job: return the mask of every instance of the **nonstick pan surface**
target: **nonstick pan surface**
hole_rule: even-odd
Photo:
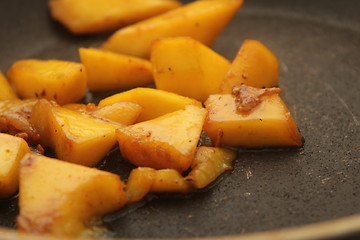
[[[212,47],[218,52],[232,61],[244,39],[259,39],[276,54],[281,64],[280,77],[281,96],[291,111],[305,140],[305,145],[301,148],[264,149],[260,150],[239,150],[239,157],[234,164],[234,170],[225,174],[208,189],[187,196],[171,195],[152,195],[141,203],[105,217],[104,222],[113,233],[112,237],[125,238],[179,238],[212,237],[255,233],[322,222],[360,214],[360,106],[360,1],[354,0],[316,0],[247,0],[238,13]],[[0,68],[4,73],[14,61],[27,58],[56,59],[79,61],[77,51],[78,47],[97,47],[110,35],[73,36],[59,24],[51,20],[47,9],[46,0],[29,1],[23,0],[2,1],[0,3]],[[17,197],[0,201],[0,227],[15,228],[14,221],[18,211]],[[120,174],[126,180],[131,165],[120,158],[119,151],[115,149],[98,168]],[[94,101],[111,93],[87,98]],[[334,228],[329,225],[329,233]]]

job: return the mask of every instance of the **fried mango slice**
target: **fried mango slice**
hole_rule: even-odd
[[[175,38],[163,38],[154,41],[151,48],[151,61],[153,65],[153,72],[157,89],[173,92],[181,95],[196,99],[203,102],[207,99],[210,94],[214,94],[219,92],[220,85],[222,82],[231,65],[229,61],[206,46],[191,38],[187,37],[177,37]]]
[[[221,93],[231,93],[234,86],[239,86],[242,84],[253,87],[260,88],[267,88],[274,87],[278,86],[279,70],[279,64],[275,54],[259,41],[253,40],[245,40],[240,49],[232,63],[231,67],[228,72],[221,85]]]
[[[41,143],[44,147],[48,146],[54,149],[58,158],[66,161],[87,166],[95,166],[107,153],[116,143],[115,130],[121,126],[108,122],[58,106],[54,105],[43,99],[34,106],[30,119],[30,121],[39,133],[41,137]]]
[[[224,172],[228,170],[232,170],[232,163],[236,158],[237,154],[235,151],[223,148],[209,147],[202,146],[197,148],[196,153],[191,165],[192,169],[189,174],[186,178],[195,188],[199,189],[203,188],[207,186],[217,178]]]
[[[87,75],[87,84],[91,91],[106,91],[145,86],[153,83],[152,66],[150,62],[146,60],[101,50],[88,48],[80,48],[79,51],[81,61],[85,68]]]
[[[189,168],[196,149],[197,144],[199,140],[206,114],[205,109],[191,105],[187,105],[184,110],[179,110],[148,121],[143,122],[116,130],[117,138],[122,156],[137,166],[146,167],[151,167],[157,169],[167,169],[165,168],[175,169],[180,172],[184,172]]]
[[[151,192],[166,193],[166,192],[170,193],[172,192],[183,193],[188,193],[192,191],[193,190],[192,186],[179,172],[174,169],[161,169],[155,171],[155,175],[153,183],[151,187]]]
[[[119,93],[104,99],[100,101],[99,106],[102,107],[107,106],[113,104],[117,102],[130,102],[135,103],[140,105],[143,109],[137,121],[140,122],[150,120],[168,113],[176,111],[182,109],[187,105],[194,105],[202,108],[202,104],[199,101],[173,93],[156,89],[146,88],[136,88],[125,92]]]
[[[130,125],[136,122],[136,121],[139,117],[141,113],[143,108],[138,104],[129,102],[119,102],[107,106],[101,107],[94,111],[93,116],[102,119],[109,120],[113,122],[119,123],[123,125]]]
[[[16,89],[21,98],[43,98],[56,101],[59,105],[76,102],[80,100],[85,96],[86,86],[86,78],[84,68],[82,64],[73,62],[54,60],[50,60],[46,61],[42,60],[29,59],[27,60],[21,60],[14,63],[10,68],[7,73],[9,80]]]
[[[99,218],[104,214],[120,209],[126,202],[126,195],[124,189],[124,185],[119,176],[111,173],[66,162],[37,155],[28,154],[21,160],[20,167],[20,175],[19,202],[20,212],[16,220],[18,229],[22,231],[33,233],[47,233],[59,236],[81,236],[88,226],[90,221],[95,218]]]
[[[208,46],[212,44],[215,39],[229,22],[235,14],[238,9],[242,4],[243,0],[224,0],[220,1],[214,0],[204,0],[200,1],[195,1],[178,8],[154,17],[123,28],[114,33],[102,46],[102,48],[119,53],[141,57],[149,59],[151,42],[156,39],[164,37],[189,36],[199,41]]]
[[[0,132],[6,133],[20,137],[31,143],[38,143],[40,137],[35,128],[30,124],[29,120],[32,110],[33,106],[36,104],[37,100],[35,99],[29,99],[23,100],[15,99],[13,100],[8,100],[0,101]]]
[[[7,100],[11,100],[18,99],[18,98],[14,91],[10,85],[8,81],[5,77],[1,71],[0,72],[0,101]]]
[[[11,196],[15,194],[18,189],[19,162],[23,157],[26,153],[31,152],[26,142],[21,138],[6,134],[0,133],[0,198],[6,198]]]
[[[151,190],[151,187],[153,183],[155,178],[156,173],[155,175],[156,170],[152,168],[144,167],[139,167],[132,170],[131,170],[126,186],[127,201],[128,203],[132,203],[137,202],[144,198]]]
[[[180,3],[174,0],[91,0],[51,0],[49,3],[52,17],[62,23],[70,31],[75,34],[86,34],[97,33],[111,30],[115,30],[126,25],[154,16],[180,6]]]
[[[209,137],[215,142],[229,146],[251,148],[275,147],[286,146],[302,146],[302,138],[299,132],[296,124],[291,114],[284,103],[281,99],[278,94],[274,94],[262,96],[259,103],[249,111],[244,113],[238,112],[235,95],[227,94],[216,94],[210,96],[205,103],[208,114],[206,121],[204,125],[204,130]]]
[[[84,104],[71,104],[65,105],[62,107],[69,109],[85,114],[87,114],[100,119],[103,120],[112,122],[127,126],[133,124],[137,120],[140,115],[142,111],[142,107],[138,104],[129,102],[118,102],[113,104],[102,107],[99,107],[91,103],[86,105]]]
[[[139,167],[132,170],[129,177],[127,184],[126,191],[128,199],[128,203],[137,202],[144,198],[149,192],[164,193],[188,193],[193,190],[192,185],[177,171],[173,169],[166,169],[156,170],[152,168],[144,167]]]
[[[72,110],[83,114],[87,114],[90,115],[98,109],[98,105],[97,107],[94,103],[83,104],[79,103],[71,103],[73,104],[68,104],[61,106],[64,108]]]

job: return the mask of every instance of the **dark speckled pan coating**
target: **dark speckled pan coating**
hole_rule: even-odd
[[[360,0],[317,1],[303,0],[247,0],[242,8],[214,45],[214,49],[229,59],[233,58],[244,39],[256,39],[261,41],[277,55],[281,66],[280,79],[281,95],[291,111],[305,139],[304,147],[297,149],[279,149],[255,151],[241,151],[232,171],[226,174],[210,189],[186,197],[170,196],[155,196],[145,203],[105,217],[105,221],[116,237],[200,237],[257,232],[324,221],[360,213],[360,85]],[[93,36],[73,36],[59,24],[52,21],[47,10],[46,1],[0,0],[0,69],[5,73],[13,61],[26,58],[78,60],[77,47],[97,47],[109,34]],[[13,227],[17,208],[15,199],[0,201],[0,226]],[[119,152],[115,150],[100,167],[120,174],[125,179],[131,165],[119,158]]]

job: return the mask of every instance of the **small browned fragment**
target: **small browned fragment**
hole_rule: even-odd
[[[233,87],[232,92],[232,93],[235,97],[235,101],[236,107],[237,112],[243,114],[247,114],[251,111],[257,106],[261,103],[261,97],[266,96],[268,96],[274,94],[279,94],[281,90],[279,89],[281,88],[263,88],[263,89],[251,87],[244,84],[241,84],[243,85]]]
[[[0,132],[6,133],[20,137],[27,141],[32,143],[36,143],[39,141],[40,137],[36,130],[32,126],[28,120],[31,113],[32,106],[36,103],[36,100],[26,100],[22,101],[18,100],[10,100],[1,102],[0,107]]]

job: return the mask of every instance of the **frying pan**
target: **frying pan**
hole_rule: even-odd
[[[225,174],[209,188],[186,196],[172,195],[152,195],[140,203],[104,217],[104,221],[114,237],[121,238],[188,238],[230,236],[229,239],[360,239],[360,143],[359,139],[360,117],[360,1],[354,0],[313,1],[309,0],[247,0],[241,9],[212,47],[231,61],[244,39],[256,39],[261,41],[277,55],[281,68],[280,79],[281,95],[297,122],[306,144],[301,148],[288,148],[253,150],[239,149],[239,157],[234,164],[234,170]],[[98,47],[110,34],[90,36],[73,36],[59,24],[51,20],[46,5],[46,0],[29,1],[23,0],[0,1],[0,68],[4,73],[14,61],[25,58],[58,59],[78,61],[77,47]],[[125,180],[131,165],[120,158],[119,150],[115,148],[98,168],[120,174]],[[14,219],[18,212],[17,197],[0,201],[0,227],[15,228]],[[24,235],[15,235],[9,230],[0,230],[0,238],[16,239],[20,237],[27,239]],[[88,100],[95,101],[112,93],[90,96]]]

